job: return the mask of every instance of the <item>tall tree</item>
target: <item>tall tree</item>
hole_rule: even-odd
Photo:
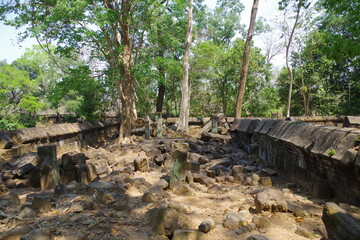
[[[248,70],[249,60],[250,51],[251,43],[254,31],[255,30],[256,16],[258,8],[259,0],[254,0],[252,8],[249,27],[246,40],[244,53],[241,73],[237,98],[236,105],[235,118],[241,118],[242,109],[244,96],[245,91],[247,74]]]
[[[189,63],[190,49],[192,38],[192,18],[193,4],[193,0],[189,0],[188,21],[186,38],[185,45],[185,50],[183,62],[183,69],[182,92],[182,96],[180,113],[179,126],[179,130],[183,131],[184,132],[188,132],[188,121],[189,115],[190,99],[189,76]]]
[[[120,138],[121,142],[127,142],[130,140],[131,128],[134,116],[134,79],[132,70],[134,62],[133,55],[134,45],[139,43],[135,36],[142,24],[147,19],[148,13],[161,4],[150,1],[126,0],[100,0],[91,1],[83,0],[72,1],[66,0],[51,1],[43,0],[32,0],[18,1],[6,0],[0,2],[0,12],[1,20],[6,20],[5,17],[8,16],[7,23],[17,27],[25,27],[26,31],[23,33],[23,37],[35,37],[41,42],[46,42],[57,41],[57,51],[65,55],[70,55],[75,52],[80,53],[85,47],[93,54],[92,58],[99,58],[105,62],[103,69],[109,80],[115,83],[121,102],[121,119]]]
[[[292,69],[289,62],[290,56],[290,52],[291,46],[295,31],[298,25],[300,17],[300,13],[302,8],[306,8],[311,4],[307,4],[307,0],[283,0],[279,2],[279,9],[281,10],[285,10],[289,5],[293,4],[293,8],[294,8],[296,13],[294,22],[290,32],[288,36],[286,36],[285,41],[286,57],[285,55],[286,63],[286,67],[288,71],[290,79],[287,104],[286,115],[288,117],[290,117],[290,115],[292,92],[294,77]]]

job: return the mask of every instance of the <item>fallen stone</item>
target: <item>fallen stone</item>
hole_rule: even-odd
[[[256,229],[256,225],[253,223],[249,223],[248,225],[241,227],[237,230],[236,231],[237,234],[242,235],[247,233],[250,232],[254,231]]]
[[[301,227],[297,227],[297,230],[296,228],[295,234],[297,234],[297,235],[311,239],[315,238],[315,235],[311,232]]]
[[[168,205],[169,208],[172,208],[181,213],[186,213],[190,212],[190,211],[189,207],[183,205],[179,203],[172,201],[170,201]]]
[[[41,229],[36,229],[24,235],[19,239],[21,240],[52,240],[52,235],[49,228],[39,228]]]
[[[148,160],[145,158],[138,158],[134,160],[134,167],[135,171],[145,172],[149,172],[150,170]]]
[[[178,227],[178,223],[179,213],[174,209],[161,207],[163,208],[159,208],[151,209],[149,212],[152,229],[156,234],[161,235],[172,236],[176,228]]]
[[[24,207],[17,215],[19,217],[23,219],[26,218],[34,218],[36,217],[36,213],[32,208],[28,207]]]
[[[259,181],[259,183],[263,186],[272,186],[272,181],[270,177],[261,177]]]
[[[191,162],[187,162],[187,170],[189,170],[193,172],[199,172],[200,170],[200,163],[198,162],[193,161]]]
[[[200,232],[196,230],[175,230],[174,233],[172,240],[205,240],[207,239],[207,235],[204,233]]]
[[[6,192],[8,193],[0,197],[0,208],[11,206],[19,206],[21,202],[20,203],[20,199],[18,195],[12,192]]]
[[[216,194],[220,195],[224,193],[225,191],[220,187],[222,186],[217,185],[215,185],[213,186],[209,188],[208,188],[207,192],[211,194]]]
[[[45,197],[35,196],[37,197],[34,197],[31,207],[35,210],[37,210],[41,212],[45,212],[51,210],[52,206],[51,200]]]
[[[251,235],[253,236],[249,236],[249,237],[245,239],[248,240],[272,240],[272,239],[265,236],[259,235]]]
[[[254,181],[259,182],[260,180],[260,178],[258,174],[254,173],[252,174],[251,175],[252,181]]]
[[[243,166],[239,165],[236,165],[232,167],[231,177],[232,176],[234,177],[234,181],[237,182],[242,183],[244,179],[244,177]]]
[[[32,230],[31,226],[29,224],[28,226],[18,227],[14,229],[8,231],[2,232],[0,234],[0,239],[5,240],[15,240],[20,239],[20,237],[26,234]]]
[[[241,224],[246,221],[245,217],[241,214],[239,213],[229,213],[226,217],[223,224],[224,227],[230,229],[238,229]]]
[[[162,197],[163,193],[163,186],[161,185],[155,185],[151,187],[145,192],[144,193],[142,197],[142,201],[145,202],[156,202],[158,199]]]
[[[190,171],[186,171],[185,176],[185,182],[189,184],[189,185],[193,183],[194,182],[192,173]]]
[[[252,220],[252,222],[257,226],[255,227],[262,228],[266,228],[270,227],[271,223],[271,222],[268,218],[257,216],[255,215]]]
[[[324,207],[323,212],[322,219],[325,225],[328,235],[329,239],[337,239],[356,240],[360,239],[360,220],[352,216],[343,209],[336,204],[332,202],[327,202]]]
[[[204,221],[199,225],[198,230],[201,232],[207,233],[208,232],[216,226],[214,225],[216,225],[214,220],[212,219],[208,219]]]
[[[16,169],[15,174],[16,177],[21,178],[26,174],[30,172],[35,167],[32,163],[28,163],[24,165],[19,168]]]
[[[309,217],[310,215],[309,211],[308,211],[301,206],[301,205],[291,201],[287,201],[288,209],[288,211],[293,213],[295,217]]]
[[[174,194],[184,196],[193,196],[194,194],[192,189],[189,185],[185,184],[180,184],[173,189]]]
[[[282,191],[273,189],[268,189],[264,191],[257,194],[255,198],[255,202],[256,210],[259,212],[265,211],[278,212],[286,212],[287,210],[287,203],[283,194]]]
[[[214,181],[210,178],[206,176],[199,174],[193,174],[193,181],[197,183],[199,183],[203,185],[207,185],[205,186],[209,187],[211,186],[214,185]]]
[[[227,135],[221,135],[221,134],[206,132],[207,131],[203,132],[202,132],[201,136],[201,140],[205,142],[214,141],[222,142],[223,143],[227,143],[231,138],[231,136]]]

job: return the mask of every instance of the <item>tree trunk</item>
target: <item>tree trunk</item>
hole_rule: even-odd
[[[156,112],[158,113],[162,113],[163,109],[163,105],[165,93],[165,85],[163,83],[159,83],[158,92],[157,100],[156,105]]]
[[[120,69],[122,75],[119,80],[118,86],[120,95],[120,99],[122,104],[121,119],[122,120],[120,130],[119,141],[122,143],[127,143],[131,141],[131,131],[132,125],[134,118],[134,112],[133,103],[134,99],[133,84],[133,78],[131,70],[132,64],[132,59],[130,27],[130,18],[131,0],[124,0],[123,3],[123,9],[121,25],[122,29],[122,34],[121,42],[123,47],[123,51],[120,57],[121,65]]]
[[[190,102],[190,98],[189,83],[188,74],[189,62],[190,48],[192,37],[192,18],[193,0],[189,0],[189,4],[188,21],[186,38],[185,45],[185,51],[183,63],[183,71],[182,92],[182,99],[181,103],[180,116],[178,129],[184,132],[188,132],[188,123]]]
[[[290,35],[286,48],[286,66],[288,70],[290,78],[289,92],[288,95],[287,110],[286,117],[290,117],[291,100],[292,96],[293,77],[293,72],[289,64],[289,52],[293,36],[299,19],[300,14],[300,10],[301,6],[300,5],[301,1],[299,1],[297,8],[297,12],[295,22]]]
[[[242,66],[238,92],[236,104],[235,118],[241,118],[241,114],[242,110],[244,96],[246,83],[248,68],[249,62],[249,58],[251,43],[255,27],[256,16],[258,8],[259,0],[254,0],[251,13],[250,23],[248,31],[247,36],[244,52]]]

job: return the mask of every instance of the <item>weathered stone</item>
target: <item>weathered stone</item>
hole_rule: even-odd
[[[256,210],[259,212],[263,211],[280,212],[286,212],[287,210],[287,203],[282,192],[283,191],[272,189],[268,189],[262,192],[261,192],[256,195],[255,200]]]
[[[215,186],[210,186],[212,187],[208,188],[207,192],[211,194],[218,194],[220,195],[224,193],[225,191],[220,187],[222,186],[217,185],[213,185]]]
[[[329,202],[325,204],[323,211],[322,219],[325,225],[328,235],[329,239],[353,240],[360,239],[360,220],[355,218],[349,214],[343,209],[333,202]]]
[[[160,198],[162,197],[163,193],[163,186],[161,185],[156,185],[151,187],[143,194],[142,199],[143,202],[154,202]]]
[[[45,212],[51,210],[52,206],[51,200],[46,197],[42,197],[38,196],[36,197],[34,197],[31,207],[35,210],[37,210],[41,212]]]
[[[261,177],[259,181],[260,184],[264,186],[272,186],[272,181],[270,177]]]
[[[190,212],[190,211],[189,207],[183,205],[179,203],[172,201],[170,201],[168,205],[169,208],[173,208],[174,209],[180,213],[186,213]]]
[[[266,228],[270,227],[271,223],[269,219],[264,217],[260,217],[255,215],[252,220],[252,222],[257,226],[255,227],[262,228]]]
[[[198,162],[194,162],[195,161],[191,162],[187,162],[187,170],[189,170],[195,172],[199,172],[200,170],[200,163]]]
[[[50,145],[48,146],[44,146],[38,147],[38,158],[39,158],[37,167],[38,167],[40,175],[40,182],[41,188],[42,190],[51,189],[55,188],[60,182],[59,164],[57,163],[56,154],[56,146],[54,145]]]
[[[199,225],[198,230],[201,232],[207,233],[208,232],[216,226],[214,225],[216,225],[214,220],[212,219],[208,219],[204,221]]]
[[[32,229],[30,225],[26,225],[28,226],[17,227],[11,230],[2,232],[0,234],[0,239],[5,240],[16,240],[20,239],[20,237],[27,233],[31,231]]]
[[[259,182],[260,180],[260,178],[258,174],[254,173],[250,175],[252,176],[251,177],[253,181]]]
[[[156,165],[160,166],[164,164],[165,159],[163,155],[164,154],[160,154],[155,156],[154,156],[153,160]]]
[[[49,228],[39,228],[41,229],[36,229],[24,235],[19,239],[21,240],[52,240],[52,236],[51,232]]]
[[[82,165],[77,165],[75,166],[76,172],[76,181],[81,183],[88,184],[88,179],[86,171],[86,165],[84,164]]]
[[[312,239],[315,238],[315,235],[311,232],[301,227],[298,227],[296,231],[295,232],[297,235],[308,238]]]
[[[161,207],[163,208],[157,208],[150,210],[150,220],[153,231],[159,235],[162,235],[171,236],[177,228],[178,224],[179,213],[175,210],[171,208],[167,208]]]
[[[6,184],[4,185],[8,188],[15,188],[17,184],[16,180],[12,179],[7,179],[4,184]],[[2,191],[7,191],[3,189]],[[0,196],[2,195],[0,192]]]
[[[205,240],[207,239],[207,235],[203,233],[196,230],[175,230],[174,233],[172,240]]]
[[[291,201],[287,201],[288,209],[288,211],[293,213],[295,217],[309,217],[310,215],[309,211],[308,211],[301,206],[301,205]]]
[[[245,239],[248,240],[272,240],[272,239],[265,236],[259,235],[251,235],[253,236],[249,236],[249,237]]]
[[[209,157],[203,156],[201,155],[198,160],[199,163],[201,164],[205,164],[210,162],[211,161],[207,158]]]
[[[185,179],[186,183],[191,184],[193,183],[193,176],[191,172],[190,171],[186,171],[185,175]]]
[[[189,152],[188,156],[188,160],[191,161],[197,161],[198,163],[199,158],[203,156],[201,155],[196,153],[190,152]]]
[[[201,136],[201,140],[205,141],[206,142],[212,141],[216,141],[224,143],[227,143],[231,138],[231,136],[227,135],[223,135],[215,133],[206,132],[202,132]]]
[[[225,181],[230,182],[231,182],[231,183],[235,181],[235,178],[232,176],[226,176],[225,179]]]
[[[232,176],[234,177],[234,181],[237,182],[241,182],[239,183],[243,182],[244,178],[243,166],[239,165],[236,165],[232,167],[231,177]]]
[[[0,196],[0,208],[6,207],[9,206],[19,206],[21,204],[20,199],[16,193],[10,192],[8,192],[4,195]]]
[[[40,187],[40,172],[38,168],[39,167],[35,167],[30,171],[29,176],[29,184],[33,187],[35,188]]]
[[[230,229],[235,229],[239,228],[239,227],[242,223],[246,221],[246,220],[242,214],[238,213],[229,213],[226,217],[223,224],[224,227]]]
[[[34,218],[36,217],[36,213],[32,208],[28,207],[24,207],[18,214],[17,216],[24,219],[25,218]]]
[[[32,163],[28,163],[16,169],[15,174],[17,177],[21,178],[26,174],[30,172],[35,167]]]
[[[134,160],[134,167],[135,171],[145,172],[149,172],[150,170],[148,160],[145,158],[138,158]]]
[[[206,176],[199,174],[193,174],[193,178],[194,182],[201,183],[199,184],[206,185],[208,187],[210,187],[214,185],[214,181],[210,178]]]
[[[246,233],[254,231],[256,229],[256,225],[254,223],[250,223],[245,226],[241,227],[240,228],[236,230],[236,233],[240,235],[246,234]]]
[[[87,163],[85,166],[85,170],[88,181],[89,182],[90,182],[97,178],[96,170],[94,165],[90,163]]]
[[[176,186],[173,190],[174,194],[184,196],[193,196],[194,194],[192,189],[189,185],[185,184],[180,184]]]
[[[173,161],[171,170],[170,181],[170,189],[172,189],[178,185],[178,184],[185,183],[185,175],[187,168],[187,164],[188,144],[186,143],[173,143],[172,146],[172,156],[174,160]]]

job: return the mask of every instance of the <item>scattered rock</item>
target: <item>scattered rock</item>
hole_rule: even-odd
[[[18,214],[17,216],[24,219],[25,218],[34,218],[36,217],[36,213],[32,208],[28,207],[24,207]]]
[[[206,240],[207,238],[206,234],[198,231],[196,230],[175,230],[174,233],[172,240]]]
[[[332,202],[327,202],[323,210],[323,214],[322,219],[325,225],[328,235],[329,239],[340,239],[353,240],[360,239],[360,221],[352,216],[343,209],[336,204]]]
[[[271,223],[269,219],[264,217],[260,217],[255,215],[252,220],[252,222],[257,226],[255,227],[262,228],[266,228],[270,227],[270,225]]]
[[[35,196],[37,197],[34,197],[31,207],[35,210],[37,210],[41,212],[45,212],[51,210],[52,206],[51,200],[45,197]]]
[[[215,227],[215,221],[212,219],[208,219],[204,221],[199,225],[198,230],[201,232],[207,233],[208,232]]]
[[[259,235],[251,235],[253,236],[249,236],[246,240],[273,240],[265,236]]]
[[[272,186],[272,181],[270,177],[261,177],[259,181],[260,184],[264,186]]]
[[[153,231],[159,235],[162,235],[171,236],[174,232],[178,225],[178,223],[179,213],[174,209],[161,207],[163,208],[157,208],[150,210],[149,215],[150,213],[150,220]]]
[[[247,233],[250,232],[254,231],[256,229],[256,225],[254,223],[251,223],[247,224],[248,225],[242,227],[237,230],[236,231],[237,234],[242,235]]]
[[[273,189],[268,189],[264,191],[257,194],[255,198],[255,202],[256,210],[259,212],[265,211],[278,212],[286,212],[287,210],[287,203],[283,194],[282,191]]]
[[[193,196],[194,194],[192,189],[189,185],[185,184],[180,184],[174,188],[173,191],[176,195],[189,196]]]
[[[145,158],[138,158],[134,160],[134,167],[135,171],[145,172],[149,172],[150,170],[148,160]]]
[[[243,222],[246,222],[246,220],[242,214],[238,213],[229,213],[226,217],[223,224],[224,227],[230,229],[235,229],[239,228],[240,224],[241,226]]]
[[[299,226],[295,232],[297,235],[311,239],[315,238],[315,235],[311,232],[310,232],[305,229],[301,227],[300,228]]]
[[[39,228],[41,229],[36,229],[24,235],[19,239],[21,240],[52,240],[52,235],[49,228]]]
[[[244,175],[243,166],[239,165],[236,165],[232,167],[231,177],[232,175],[233,177],[235,182],[239,182],[242,183],[244,179]]]
[[[207,192],[211,194],[219,194],[219,195],[224,193],[225,192],[219,185],[215,185],[213,186],[209,188],[208,188]]]
[[[208,187],[209,187],[213,185],[214,185],[214,181],[210,178],[206,176],[199,174],[193,174],[193,181],[207,186]]]

